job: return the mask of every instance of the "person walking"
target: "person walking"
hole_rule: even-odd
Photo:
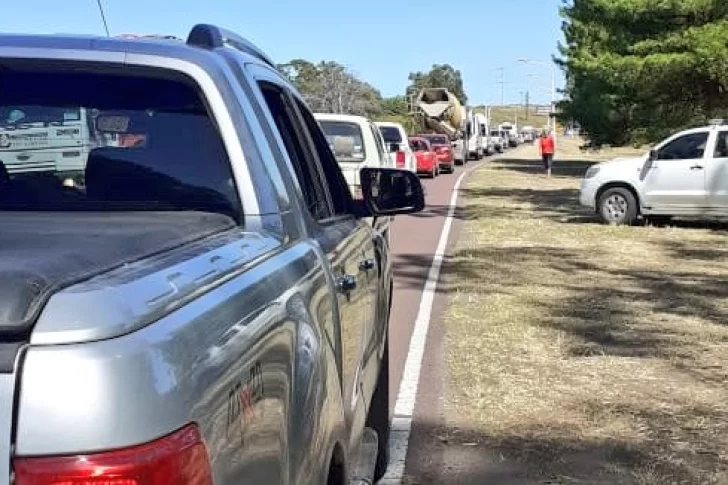
[[[555,142],[551,133],[546,130],[542,130],[539,142],[539,150],[548,177],[550,177],[555,151]]]

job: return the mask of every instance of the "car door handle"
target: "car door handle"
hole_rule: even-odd
[[[357,285],[357,277],[350,275],[342,275],[337,278],[336,283],[338,291],[346,293],[356,289]]]
[[[704,167],[700,165],[695,165],[690,167],[691,170],[702,170]]]
[[[359,262],[359,269],[363,271],[367,271],[367,272],[375,268],[375,261],[371,259],[365,259]]]

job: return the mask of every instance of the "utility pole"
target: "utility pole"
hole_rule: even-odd
[[[497,69],[501,74],[496,84],[500,84],[501,92],[501,106],[505,106],[505,93],[504,89],[505,85],[505,68],[502,67]]]

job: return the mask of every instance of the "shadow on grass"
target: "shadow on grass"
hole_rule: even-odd
[[[540,159],[533,159],[529,160],[504,158],[498,160],[497,163],[490,167],[493,170],[503,170],[512,171],[528,175],[537,175],[544,174],[545,169]],[[587,160],[572,160],[560,161],[557,156],[552,165],[552,176],[557,177],[582,178],[588,168],[598,162]]]
[[[558,330],[569,336],[565,341],[566,356],[554,356],[554,360],[608,357],[615,359],[659,359],[678,376],[669,384],[703,393],[705,384],[719,390],[728,378],[725,362],[716,355],[706,357],[704,346],[709,340],[693,327],[699,319],[703,324],[728,325],[728,289],[724,276],[666,265],[663,270],[618,269],[600,263],[589,250],[526,246],[510,248],[478,248],[459,251],[445,263],[439,291],[452,294],[463,293],[475,298],[488,298],[495,294],[513,298],[514,304],[533,307],[537,316],[534,325]],[[728,428],[728,408],[701,406],[700,399],[677,399],[663,408],[660,400],[650,402],[650,394],[637,379],[630,389],[634,396],[615,396],[610,402],[594,400],[594,396],[574,391],[573,402],[563,402],[566,414],[572,404],[582,415],[587,408],[586,431],[576,429],[542,428],[501,429],[496,437],[480,434],[475,430],[439,430],[440,435],[451,433],[459,437],[443,444],[446,467],[454,460],[452,481],[423,481],[419,483],[488,483],[519,484],[564,483],[601,484],[723,483],[716,476],[728,481],[728,466],[723,449]],[[597,429],[615,416],[625,417],[639,431],[640,441],[593,440],[588,431],[593,426]],[[612,379],[620,366],[601,371],[605,380]]]
[[[697,453],[686,449],[671,453],[668,460],[650,437],[659,435],[674,422],[674,417],[668,413],[638,408],[615,408],[609,404],[591,402],[585,404],[598,416],[621,414],[633,416],[648,424],[644,430],[645,440],[598,438],[579,439],[573,435],[572,430],[556,427],[546,429],[523,427],[494,435],[472,428],[438,424],[422,420],[414,421],[411,440],[422,445],[412,449],[409,456],[405,484],[514,485],[571,484],[590,485],[606,485],[719,484],[721,477],[725,478],[726,467],[713,468],[711,457],[721,452],[717,447],[702,449]],[[690,408],[683,411],[710,421],[725,419],[725,415],[701,408]]]

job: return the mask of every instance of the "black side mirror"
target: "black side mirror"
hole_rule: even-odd
[[[390,151],[394,152],[399,151],[400,151],[400,144],[398,143],[391,143],[390,146]]]
[[[658,154],[657,150],[653,149],[652,148],[649,152],[648,159],[649,162],[652,162],[657,160],[658,158]]]
[[[424,192],[419,177],[412,171],[401,169],[367,167],[360,170],[360,178],[363,197],[366,208],[364,216],[390,216],[400,214],[408,214],[421,211],[425,207]]]

